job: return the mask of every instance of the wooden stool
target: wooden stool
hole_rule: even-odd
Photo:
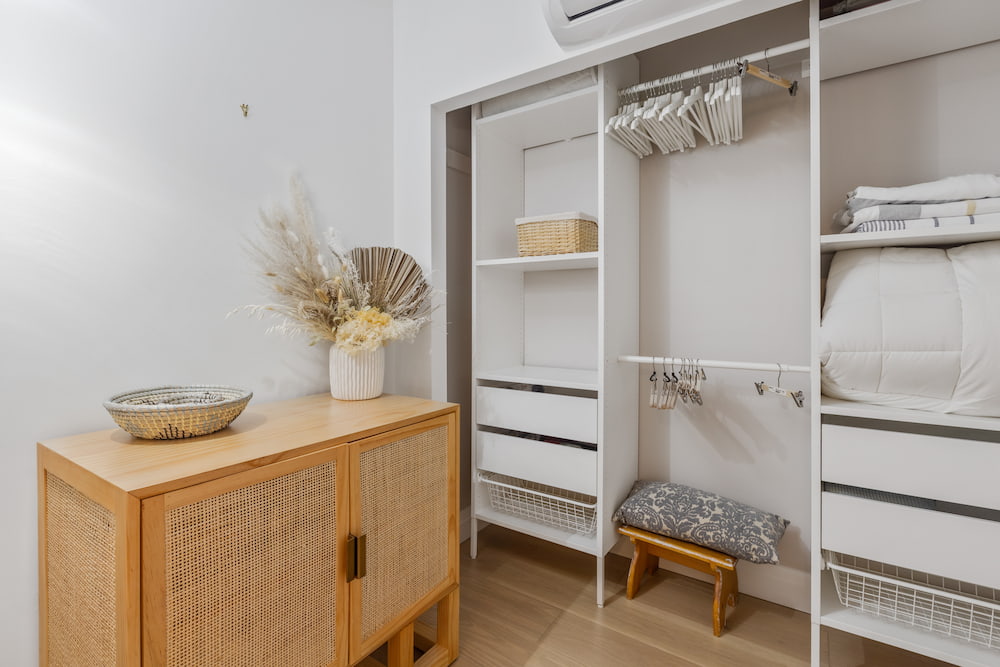
[[[634,553],[628,576],[626,594],[629,600],[637,593],[642,576],[647,572],[652,573],[657,569],[660,557],[679,564],[714,576],[715,582],[713,608],[713,630],[715,636],[720,636],[726,621],[726,606],[735,606],[738,599],[738,584],[736,566],[738,559],[702,546],[653,533],[630,526],[621,526],[618,532],[629,537],[634,546]]]

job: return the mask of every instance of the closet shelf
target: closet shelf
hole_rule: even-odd
[[[857,635],[947,662],[965,665],[987,667],[997,664],[997,651],[959,640],[847,608],[840,603],[830,571],[822,572],[820,616],[821,625]]]
[[[821,79],[833,78],[984,43],[1000,39],[1000,4],[994,0],[965,0],[958,9],[954,0],[891,0],[870,7],[820,21],[820,55]]]
[[[988,431],[1000,431],[1000,418],[960,415],[889,407],[858,402],[842,400],[823,396],[821,402],[821,414],[866,419],[920,424]]]
[[[596,86],[585,88],[476,120],[476,127],[481,141],[497,140],[523,149],[595,133],[598,121],[598,90]]]
[[[821,252],[826,252],[862,248],[896,246],[921,246],[952,245],[1000,239],[1000,224],[979,224],[957,227],[941,227],[925,231],[890,231],[824,235],[820,237]]]
[[[480,260],[475,263],[478,268],[494,268],[519,272],[582,269],[598,268],[598,252],[590,252],[588,253],[570,253],[559,255],[536,256],[503,258]]]
[[[570,389],[597,391],[599,386],[598,370],[531,366],[517,366],[478,373],[477,380],[483,380],[523,384],[540,385]]]

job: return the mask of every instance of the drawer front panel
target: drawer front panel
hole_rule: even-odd
[[[480,431],[477,435],[477,467],[482,470],[499,473],[551,486],[596,496],[597,452],[574,447],[553,444]]]
[[[995,492],[996,471],[1000,469],[1000,444],[962,439],[825,424],[822,428],[822,452],[823,480],[832,482],[1000,510],[1000,493]]]
[[[479,424],[591,443],[597,443],[597,399],[591,398],[570,396],[487,387],[477,387],[476,419]]]
[[[822,548],[1000,589],[1000,571],[993,556],[1000,550],[1000,523],[986,520],[830,493],[822,493]]]

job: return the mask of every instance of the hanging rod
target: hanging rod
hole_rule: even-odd
[[[713,64],[699,67],[691,70],[650,81],[637,84],[618,90],[619,99],[630,95],[639,95],[647,91],[661,87],[669,83],[694,78],[705,74],[709,74],[718,69],[718,64]],[[804,39],[756,52],[736,59],[740,62],[749,61],[759,61],[774,56],[778,56],[806,49],[809,47],[809,39]],[[782,85],[771,76],[766,77],[751,71],[754,76]]]
[[[707,368],[718,368],[742,370],[792,372],[810,372],[810,366],[781,364],[776,362],[766,363],[708,360],[692,358],[681,358],[622,355],[618,357],[618,362],[644,364],[671,364],[675,365],[693,362]]]

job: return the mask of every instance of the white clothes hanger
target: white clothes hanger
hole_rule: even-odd
[[[710,145],[715,145],[715,140],[707,115],[706,109],[704,104],[705,94],[699,82],[691,91],[684,101],[683,105],[678,112],[679,116],[683,118],[686,123],[704,137]]]
[[[673,94],[670,105],[660,114],[659,119],[664,126],[674,139],[676,150],[682,151],[688,148],[694,148],[696,144],[694,135],[681,114],[685,102],[687,98],[681,90]]]
[[[652,147],[648,135],[636,125],[634,125],[634,121],[641,116],[642,112],[640,105],[638,103],[634,103],[630,112],[622,116],[616,126],[624,135],[638,147],[643,157],[652,153]]]
[[[632,102],[619,108],[618,113],[610,118],[605,128],[605,133],[620,143],[637,156],[641,158],[651,153],[647,146],[638,141],[636,136],[622,129],[622,124],[625,118],[630,116],[636,105]]]

